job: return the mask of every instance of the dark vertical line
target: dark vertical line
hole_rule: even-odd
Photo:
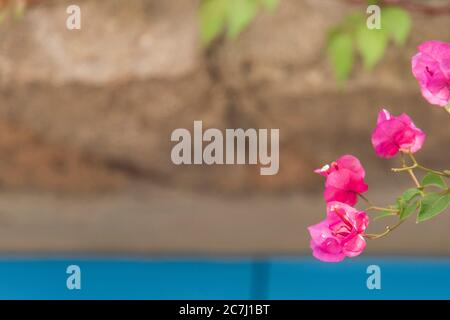
[[[270,262],[266,260],[255,259],[252,263],[252,275],[250,291],[250,298],[254,300],[263,300],[268,299],[268,295],[270,270]]]

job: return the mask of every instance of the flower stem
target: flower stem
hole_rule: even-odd
[[[410,170],[417,168],[419,167],[417,166],[419,165],[415,164],[411,166],[407,166],[400,168],[392,168],[391,170],[394,172],[399,173],[397,172],[402,172]]]
[[[395,225],[391,226],[386,226],[386,231],[380,234],[364,234],[363,236],[368,239],[372,240],[379,239],[387,235],[401,225],[405,220],[399,220]]]
[[[430,172],[447,178],[450,178],[450,174],[437,170],[431,169],[419,164],[412,153],[408,153],[409,156],[413,162],[413,166],[410,167],[412,167],[420,169],[424,171]]]
[[[408,166],[405,159],[405,154],[403,151],[401,154],[401,158],[402,168],[392,168],[391,170],[394,172],[407,172],[410,176],[419,190],[424,189],[421,185],[414,172],[414,169],[419,169],[424,171],[429,172],[448,178],[450,178],[450,174],[440,171],[428,168],[423,166],[418,163],[413,154],[409,152],[407,153],[413,163],[412,165]],[[395,225],[391,226],[386,226],[386,230],[382,233],[378,234],[364,234],[363,236],[368,239],[372,240],[381,238],[387,235],[401,225],[405,220],[401,219]],[[395,209],[379,207],[371,205],[370,203],[364,196],[360,195],[370,206],[365,210],[367,211],[371,210],[378,211],[385,211],[394,213],[398,216],[399,211]],[[450,113],[450,105],[446,110]],[[443,192],[450,192],[450,188]]]
[[[402,166],[409,174],[413,180],[417,187],[417,188],[421,188],[421,185],[418,180],[414,173],[413,169],[409,168],[406,166],[406,162],[404,158],[404,153],[402,152],[401,154]],[[415,166],[416,164],[417,166],[417,162],[416,162],[414,157],[412,157]],[[411,155],[410,152],[409,154]]]
[[[373,206],[370,200],[362,194],[360,193],[358,193],[358,196],[366,202],[369,206]]]
[[[419,164],[418,166],[417,164],[417,168],[422,170],[425,171],[433,173],[437,175],[444,176],[442,177],[450,178],[450,174],[445,174],[447,173],[436,170],[425,167]]]

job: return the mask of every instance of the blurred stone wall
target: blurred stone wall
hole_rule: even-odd
[[[339,0],[282,0],[274,14],[262,12],[235,42],[221,38],[205,51],[198,39],[197,1],[118,0],[98,1],[78,1],[82,9],[82,31],[69,31],[65,27],[67,1],[44,1],[29,9],[22,21],[6,22],[0,26],[0,182],[4,188],[16,187],[53,188],[61,190],[94,190],[120,186],[135,180],[185,188],[237,191],[308,189],[321,183],[310,171],[344,153],[359,155],[369,169],[369,177],[377,178],[390,164],[376,158],[370,146],[370,134],[380,107],[386,106],[395,113],[407,111],[428,134],[428,140],[420,157],[431,165],[448,167],[450,156],[449,118],[442,110],[429,106],[422,98],[410,71],[410,59],[419,43],[432,38],[450,42],[450,20],[448,15],[430,16],[414,12],[412,34],[405,48],[390,47],[385,58],[370,74],[358,64],[344,90],[337,87],[327,61],[325,48],[327,30],[352,10],[366,10]],[[170,133],[176,128],[192,128],[193,120],[203,120],[204,126],[222,128],[280,128],[280,172],[274,177],[260,177],[258,168],[252,166],[178,167],[170,162]]]

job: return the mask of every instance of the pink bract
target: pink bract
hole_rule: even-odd
[[[400,151],[414,153],[421,149],[426,137],[425,133],[420,129],[416,127],[408,115],[402,114],[397,117],[393,116],[384,108],[379,114],[376,127],[372,134],[372,144],[377,155],[384,158],[390,158],[396,155]]]
[[[319,169],[316,169],[315,172],[326,177],[324,196],[325,202],[337,201],[351,205],[355,205],[357,202],[357,195],[367,191],[368,187],[364,180],[365,175],[365,171],[360,162],[357,158],[351,155],[345,155],[334,162]]]
[[[450,104],[450,44],[448,43],[437,41],[427,41],[418,47],[419,52],[412,59],[412,70],[413,74],[419,83],[423,97],[431,104],[445,107]]]
[[[362,253],[366,246],[366,242],[363,235],[369,223],[369,219],[367,214],[341,202],[334,201],[327,204],[327,218],[321,222],[308,228],[311,238],[310,244],[314,257],[324,262],[340,262],[346,257],[355,257]]]

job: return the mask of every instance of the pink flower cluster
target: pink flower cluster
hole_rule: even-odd
[[[341,202],[334,201],[327,203],[327,215],[326,219],[319,223],[307,228],[311,236],[311,247],[314,257],[325,262],[340,262],[346,257],[353,257],[357,256],[365,249],[366,241],[362,235],[368,226],[369,220],[367,214]]]
[[[418,47],[419,52],[412,59],[412,70],[413,74],[419,83],[423,97],[431,104],[445,107],[450,105],[450,44],[438,41],[427,41]]]
[[[365,175],[365,171],[360,162],[357,158],[351,155],[345,155],[334,162],[319,169],[315,170],[315,172],[326,177],[324,196],[325,202],[338,201],[352,206],[357,203],[357,195],[367,191],[368,187],[364,180]]]
[[[363,234],[369,223],[369,219],[366,213],[353,207],[358,202],[358,197],[369,189],[365,181],[365,171],[359,159],[351,155],[344,155],[332,163],[314,171],[326,178],[324,194],[324,199],[327,204],[327,216],[325,220],[308,228],[311,238],[310,246],[313,252],[313,256],[324,262],[340,262],[346,257],[354,257],[362,253],[365,248],[366,244]],[[420,150],[425,140],[425,135],[422,130],[416,127],[409,117],[405,114],[396,117],[390,114],[385,108],[379,112],[377,124],[372,135],[372,144],[377,155],[384,158],[391,158],[399,152],[413,153]]]
[[[365,171],[359,159],[351,155],[344,155],[332,163],[314,171],[325,177],[324,199],[327,204],[327,216],[323,221],[308,228],[311,238],[310,245],[314,257],[325,262],[340,262],[346,257],[355,257],[362,253],[366,245],[364,233],[369,223],[369,219],[366,213],[353,207],[358,202],[358,196],[365,197],[361,195],[369,189],[365,181]],[[430,103],[450,108],[450,44],[437,41],[430,41],[419,46],[419,53],[412,58],[412,72],[419,82],[423,95]],[[414,124],[409,116],[404,113],[398,116],[393,116],[386,109],[382,109],[379,113],[376,126],[372,134],[371,141],[376,154],[383,158],[391,158],[400,152],[405,153],[415,153],[421,149],[426,137],[425,133]]]
[[[367,214],[352,207],[357,203],[358,195],[367,191],[368,187],[364,180],[365,175],[365,171],[360,162],[357,158],[351,155],[345,155],[334,162],[314,171],[326,178],[325,185],[324,198],[327,204],[327,215],[326,219],[319,223],[308,228],[311,238],[310,244],[314,257],[325,262],[337,262],[341,261],[346,257],[354,257],[360,254],[364,250],[366,243],[362,235],[366,228],[369,222]]]
[[[397,117],[393,116],[384,108],[378,115],[377,125],[372,134],[372,144],[377,155],[384,158],[390,158],[394,156],[399,152],[407,152],[414,153],[421,149],[426,137],[425,133],[420,129],[416,127],[408,115],[404,114],[404,113]]]

